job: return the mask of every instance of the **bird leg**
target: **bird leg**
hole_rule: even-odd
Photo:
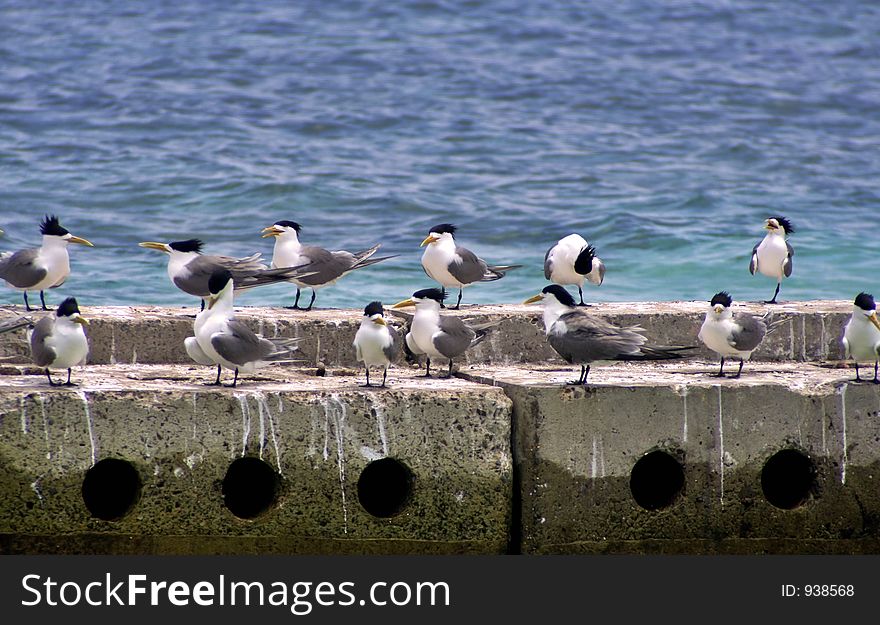
[[[578,380],[567,383],[569,385],[586,385],[587,376],[590,370],[590,366],[581,365],[581,371],[580,376]]]
[[[24,291],[23,293],[25,305],[28,312],[34,310],[30,308],[28,300],[27,291]]]
[[[201,301],[201,306],[200,311],[204,311],[205,307],[205,301],[203,298]]]
[[[69,387],[77,386],[77,384],[71,382],[71,368],[68,368],[68,373],[67,382],[63,385]]]
[[[862,381],[859,374],[859,368],[858,361],[855,362],[856,373],[856,377],[855,382],[860,382]]]
[[[781,282],[779,282],[774,293],[774,295],[772,299],[763,303],[768,304],[777,304],[777,303],[776,299],[780,290],[781,284]]]
[[[580,302],[577,306],[582,307],[591,307],[591,305],[584,302],[582,291],[582,287],[580,286],[579,285],[578,290],[579,290]]]
[[[463,289],[461,288],[460,287],[457,302],[457,303],[455,307],[450,309],[453,310],[459,310],[460,308],[461,301],[462,297],[462,293]]]
[[[298,305],[300,297],[301,291],[299,287],[297,287],[295,301],[293,306],[291,307],[286,307],[289,309],[296,310],[300,310],[300,307]]]
[[[444,301],[445,301],[446,295],[446,290],[444,286],[441,286],[441,291],[442,295],[440,303],[440,307],[442,308],[446,308]]]
[[[734,378],[740,378],[742,370],[744,365],[744,362],[741,358],[738,371]]]
[[[723,369],[725,361],[724,357],[721,358],[720,368],[719,372],[716,375],[716,377],[725,377],[723,371]]]
[[[370,384],[369,377],[369,366],[365,365],[366,379],[366,383],[360,386],[365,387],[371,387],[372,385]]]
[[[452,376],[453,378],[453,361],[450,357],[449,362],[448,373],[447,377],[451,378]]]
[[[236,387],[238,374],[239,372],[238,367],[236,367],[234,377],[232,384],[228,385],[223,385],[230,388],[234,388]]]
[[[44,291],[40,290],[40,296],[42,307],[43,310],[47,311],[51,310],[46,305],[44,297]]]
[[[216,380],[212,383],[208,383],[205,385],[210,386],[220,386],[221,384],[220,380],[221,372],[221,365],[217,364],[217,375]]]
[[[873,381],[874,384],[880,384],[880,379],[878,379],[878,361],[875,361],[875,369],[874,373],[875,373]]]
[[[383,377],[382,381],[381,388],[386,388],[387,369],[387,365],[383,370]]]
[[[423,377],[431,377],[430,368],[430,358],[426,356],[426,372]]]
[[[60,386],[63,384],[59,382],[57,383],[52,380],[50,372],[48,368],[46,368],[45,371],[46,374],[50,384],[50,386]]]
[[[308,311],[311,310],[316,297],[316,291],[313,287],[310,301],[308,305],[304,310]]]

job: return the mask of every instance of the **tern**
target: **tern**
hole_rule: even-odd
[[[25,249],[10,253],[0,254],[0,279],[5,280],[8,286],[23,292],[25,306],[27,311],[31,311],[28,300],[28,291],[39,291],[43,310],[50,310],[45,306],[44,289],[60,287],[70,275],[68,244],[73,243],[94,247],[88,240],[72,235],[68,230],[61,226],[57,217],[47,215],[41,224],[42,244],[39,248]]]
[[[209,291],[206,308],[197,315],[194,325],[194,337],[185,338],[185,349],[192,359],[202,365],[217,365],[217,378],[211,385],[220,385],[221,368],[234,369],[235,375],[231,387],[236,387],[239,372],[252,373],[257,369],[272,363],[292,361],[291,355],[300,339],[268,339],[256,334],[243,323],[234,318],[233,307],[234,277],[228,269],[217,269],[209,279]]]
[[[790,277],[792,272],[792,259],[795,251],[786,239],[787,235],[794,233],[794,228],[790,221],[783,216],[767,218],[764,228],[768,231],[763,240],[753,248],[749,269],[752,276],[757,271],[769,277],[776,278],[777,284],[773,299],[763,302],[767,304],[775,304],[784,277]]]
[[[579,306],[588,306],[584,303],[582,289],[585,280],[597,286],[602,284],[605,274],[605,265],[596,255],[596,249],[578,234],[570,234],[560,240],[545,253],[544,272],[545,278],[551,282],[562,286],[569,285],[577,285],[580,298]]]
[[[397,256],[373,257],[382,244],[377,244],[370,248],[353,253],[346,251],[330,251],[320,247],[302,244],[298,238],[303,226],[294,221],[280,220],[262,230],[262,238],[274,237],[275,241],[273,254],[272,267],[281,267],[300,266],[312,273],[308,277],[294,278],[290,279],[297,287],[296,297],[293,309],[300,310],[299,301],[302,288],[311,288],[312,294],[309,304],[304,310],[310,310],[316,298],[316,290],[334,284],[338,280],[351,272]]]
[[[28,333],[33,363],[44,368],[51,386],[77,386],[71,382],[71,370],[73,366],[85,364],[89,350],[88,341],[83,328],[88,325],[88,321],[81,315],[76,299],[68,296],[58,307],[54,315],[48,315],[39,320]],[[67,369],[67,383],[53,382],[49,369]]]
[[[255,286],[254,282],[269,283],[281,280],[259,281],[260,276],[267,277],[285,275],[289,278],[311,273],[300,268],[288,266],[280,269],[269,270],[261,261],[261,253],[242,258],[202,254],[203,242],[197,239],[169,242],[140,242],[139,247],[165,252],[168,256],[167,273],[173,284],[186,293],[202,298],[202,309],[204,309],[204,299],[210,295],[208,283],[211,276],[216,271],[225,269],[231,272],[237,291]]]
[[[502,278],[510,270],[521,267],[521,265],[501,265],[491,266],[468,249],[457,245],[454,238],[457,227],[451,224],[438,224],[430,229],[428,234],[419,247],[426,247],[421,260],[425,273],[431,278],[441,284],[442,288],[459,288],[457,304],[453,309],[460,309],[463,288],[475,283],[494,281]]]
[[[859,374],[859,361],[874,361],[874,384],[880,384],[878,377],[878,361],[880,361],[880,324],[876,312],[876,305],[872,295],[862,292],[854,300],[852,316],[845,326],[842,342],[845,352],[845,358],[854,360],[856,365],[856,381],[862,381]]]
[[[466,350],[482,341],[491,329],[499,323],[498,321],[468,325],[456,317],[440,315],[441,304],[446,295],[441,289],[432,288],[417,291],[409,298],[393,305],[394,309],[416,306],[416,310],[411,322],[410,329],[405,338],[406,344],[413,353],[419,355],[424,353],[427,357],[427,363],[425,377],[430,377],[431,358],[444,358],[449,360],[449,369],[448,376],[452,375],[453,359],[462,355]]]
[[[539,294],[527,300],[523,304],[543,303],[543,320],[548,341],[553,348],[566,362],[582,366],[579,380],[569,383],[575,385],[586,385],[591,363],[602,361],[666,360],[686,357],[682,352],[695,348],[676,346],[654,346],[647,344],[647,339],[640,333],[644,331],[640,326],[618,327],[606,321],[592,316],[582,309],[577,308],[573,297],[560,285],[548,285]]]
[[[369,372],[370,366],[379,366],[383,368],[382,389],[386,386],[387,371],[390,364],[396,361],[400,353],[401,343],[399,333],[385,321],[382,303],[374,300],[365,307],[363,316],[353,342],[356,352],[357,361],[364,363],[366,375],[366,387],[370,387]]]
[[[781,320],[768,324],[765,317],[758,317],[742,312],[734,314],[731,308],[733,300],[729,293],[724,291],[714,294],[697,338],[722,357],[718,377],[725,377],[723,371],[726,357],[740,360],[739,368],[734,378],[739,378],[745,361],[749,359],[752,353],[761,343],[766,335],[786,320]]]

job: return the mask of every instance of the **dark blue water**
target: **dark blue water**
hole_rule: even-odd
[[[73,248],[71,279],[50,298],[73,294],[86,304],[190,304],[193,300],[170,286],[161,254],[136,247],[137,241],[203,238],[209,252],[240,255],[272,251],[259,229],[283,218],[302,222],[306,242],[353,250],[378,242],[401,257],[353,274],[319,294],[318,305],[356,307],[376,297],[393,302],[430,283],[421,271],[419,245],[431,224],[447,221],[460,225],[459,241],[492,262],[527,265],[498,282],[467,289],[465,302],[518,302],[543,287],[542,254],[559,237],[578,231],[595,244],[609,268],[604,286],[587,292],[597,300],[707,299],[722,287],[741,300],[768,298],[775,286],[769,278],[748,275],[748,258],[767,215],[786,214],[795,224],[795,276],[783,284],[783,299],[851,298],[860,290],[878,289],[880,172],[880,4],[867,2],[593,0],[588,2],[486,1],[240,1],[166,2],[0,0],[0,227],[6,230],[0,250],[38,243],[37,221],[45,213],[57,213],[72,232],[95,242],[96,249]],[[241,304],[290,304],[287,285],[242,295]],[[19,302],[19,293],[2,288],[0,302]]]

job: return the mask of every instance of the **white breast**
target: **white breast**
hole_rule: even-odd
[[[784,276],[783,265],[788,255],[788,250],[784,238],[778,235],[768,234],[759,245],[757,250],[758,262],[758,269],[762,274],[779,279]]]
[[[844,337],[846,341],[849,357],[857,361],[869,361],[874,362],[878,360],[878,350],[880,350],[880,331],[866,319],[851,318],[845,328]]]
[[[391,346],[392,342],[390,334],[385,326],[378,325],[369,320],[360,326],[355,336],[354,344],[358,351],[358,360],[370,366],[388,365],[389,361],[383,350]]]

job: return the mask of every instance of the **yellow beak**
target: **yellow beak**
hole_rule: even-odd
[[[424,247],[426,245],[430,244],[439,240],[439,237],[437,237],[429,233],[428,237],[425,238],[420,245],[420,247]]]
[[[207,304],[206,306],[208,310],[212,309],[213,305],[216,303],[217,299],[214,295],[210,295],[209,296],[205,298]]]
[[[374,319],[373,318],[373,323],[378,325],[385,326],[387,325],[386,322],[383,317],[378,317]]]
[[[410,306],[415,306],[415,302],[411,299],[407,299],[393,305],[392,307],[393,309],[402,308]]]
[[[714,310],[717,314],[721,314],[723,311],[723,307],[721,306],[716,306],[715,305]]]
[[[876,312],[874,312],[869,316],[869,320],[877,327],[879,331],[880,329],[880,321],[877,316]]]
[[[84,245],[90,247],[94,247],[94,245],[89,241],[85,239],[75,236],[71,236],[68,240],[69,242]]]
[[[165,252],[170,252],[170,249],[168,245],[163,243],[157,242],[142,242],[137,245],[143,248],[153,249]]]
[[[84,326],[89,326],[89,321],[85,318],[80,315],[75,316],[77,317],[73,317],[72,321],[73,321]]]
[[[540,302],[543,298],[543,294],[538,294],[524,301],[523,304],[532,304]]]
[[[280,229],[274,225],[262,229],[262,234],[261,238],[265,238],[276,237],[282,234],[284,231]]]

